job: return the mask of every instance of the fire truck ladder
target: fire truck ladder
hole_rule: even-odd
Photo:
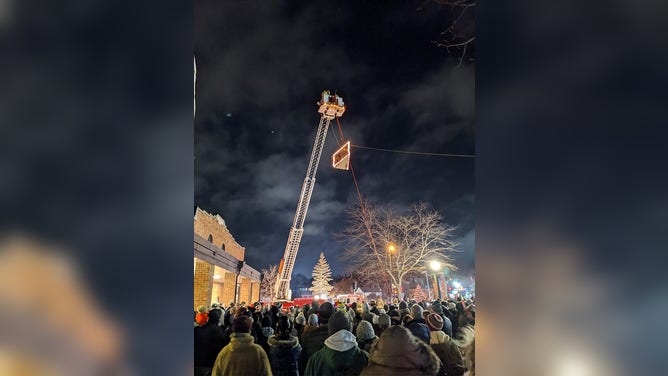
[[[331,95],[328,91],[324,91],[318,104],[319,106],[318,112],[321,116],[306,174],[299,198],[295,215],[284,252],[284,255],[279,266],[279,270],[274,292],[275,300],[287,299],[291,299],[290,280],[303,232],[303,227],[309,204],[314,187],[316,174],[328,129],[331,120],[342,115],[345,110],[343,99],[336,95]]]

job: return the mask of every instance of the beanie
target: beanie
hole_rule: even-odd
[[[303,313],[304,312],[300,312],[295,319],[295,324],[301,325],[305,325],[306,321],[306,319]]]
[[[449,302],[448,305],[448,310],[452,310],[450,311],[456,310],[456,306],[454,302]]]
[[[215,308],[208,312],[208,322],[217,323],[215,324],[219,323],[222,315],[222,310],[218,308]]]
[[[328,302],[325,302],[320,306],[319,311],[319,321],[323,324],[327,323],[330,318],[334,312],[334,309],[332,304]]]
[[[328,330],[329,336],[343,329],[350,331],[351,327],[350,322],[346,314],[337,310],[329,319],[328,326]],[[323,302],[323,307],[325,304]],[[322,305],[321,308],[322,310]]]
[[[407,327],[412,334],[416,337],[428,344],[430,343],[430,331],[428,326],[422,323],[413,323]]]
[[[390,317],[387,314],[383,313],[379,316],[378,322],[378,326],[379,325],[382,327],[389,327],[391,323],[390,321]]]
[[[401,315],[399,313],[396,309],[395,310],[391,310],[388,314],[391,318],[396,318],[394,319],[400,320]]]
[[[399,309],[402,310],[407,308],[407,305],[405,301],[401,301],[399,304]]]
[[[443,320],[441,316],[437,314],[433,313],[427,317],[426,321],[428,326],[431,331],[438,331],[442,330],[443,326]]]
[[[411,307],[411,313],[414,318],[423,318],[423,308],[420,306],[416,304]]]
[[[375,334],[372,326],[368,321],[364,321],[364,320],[359,323],[357,328],[356,335],[357,340],[358,340],[362,341],[371,339],[375,337]]]
[[[318,316],[315,314],[311,314],[308,319],[308,324],[312,326],[318,326]]]

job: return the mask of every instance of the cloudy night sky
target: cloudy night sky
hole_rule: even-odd
[[[440,153],[474,154],[475,74],[473,61],[466,60],[457,68],[458,56],[434,44],[448,23],[452,11],[435,4],[410,1],[381,2],[377,1],[325,2],[197,1],[195,5],[195,53],[197,61],[197,113],[195,123],[195,206],[223,217],[236,240],[246,248],[246,261],[256,270],[281,261],[318,125],[317,100],[324,89],[343,96],[347,109],[340,122],[345,136],[352,144],[370,147]],[[464,274],[473,271],[474,252],[474,159],[411,155],[352,148],[352,161],[362,194],[375,203],[385,203],[402,208],[420,200],[428,202],[441,212],[449,225],[458,226],[455,240],[461,244],[454,260]],[[334,170],[330,163],[332,153],[338,148],[332,128],[328,133],[294,271],[309,276],[320,252],[324,252],[335,274],[344,273],[346,266],[340,258],[343,249],[335,236],[346,225],[345,209],[358,201],[350,171]]]

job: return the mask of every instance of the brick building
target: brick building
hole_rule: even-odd
[[[244,263],[245,248],[237,242],[227,228],[225,222],[220,215],[210,214],[197,207],[194,218],[194,309],[200,306],[207,306],[214,302],[218,302],[226,306],[231,302],[243,302],[250,303],[259,300],[260,290],[260,273]]]

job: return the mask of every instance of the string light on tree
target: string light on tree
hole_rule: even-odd
[[[330,283],[332,279],[331,276],[331,270],[325,258],[323,253],[321,252],[318,263],[314,266],[312,275],[313,279],[312,287],[310,289],[316,297],[322,298],[326,298],[328,293],[334,288]]]

